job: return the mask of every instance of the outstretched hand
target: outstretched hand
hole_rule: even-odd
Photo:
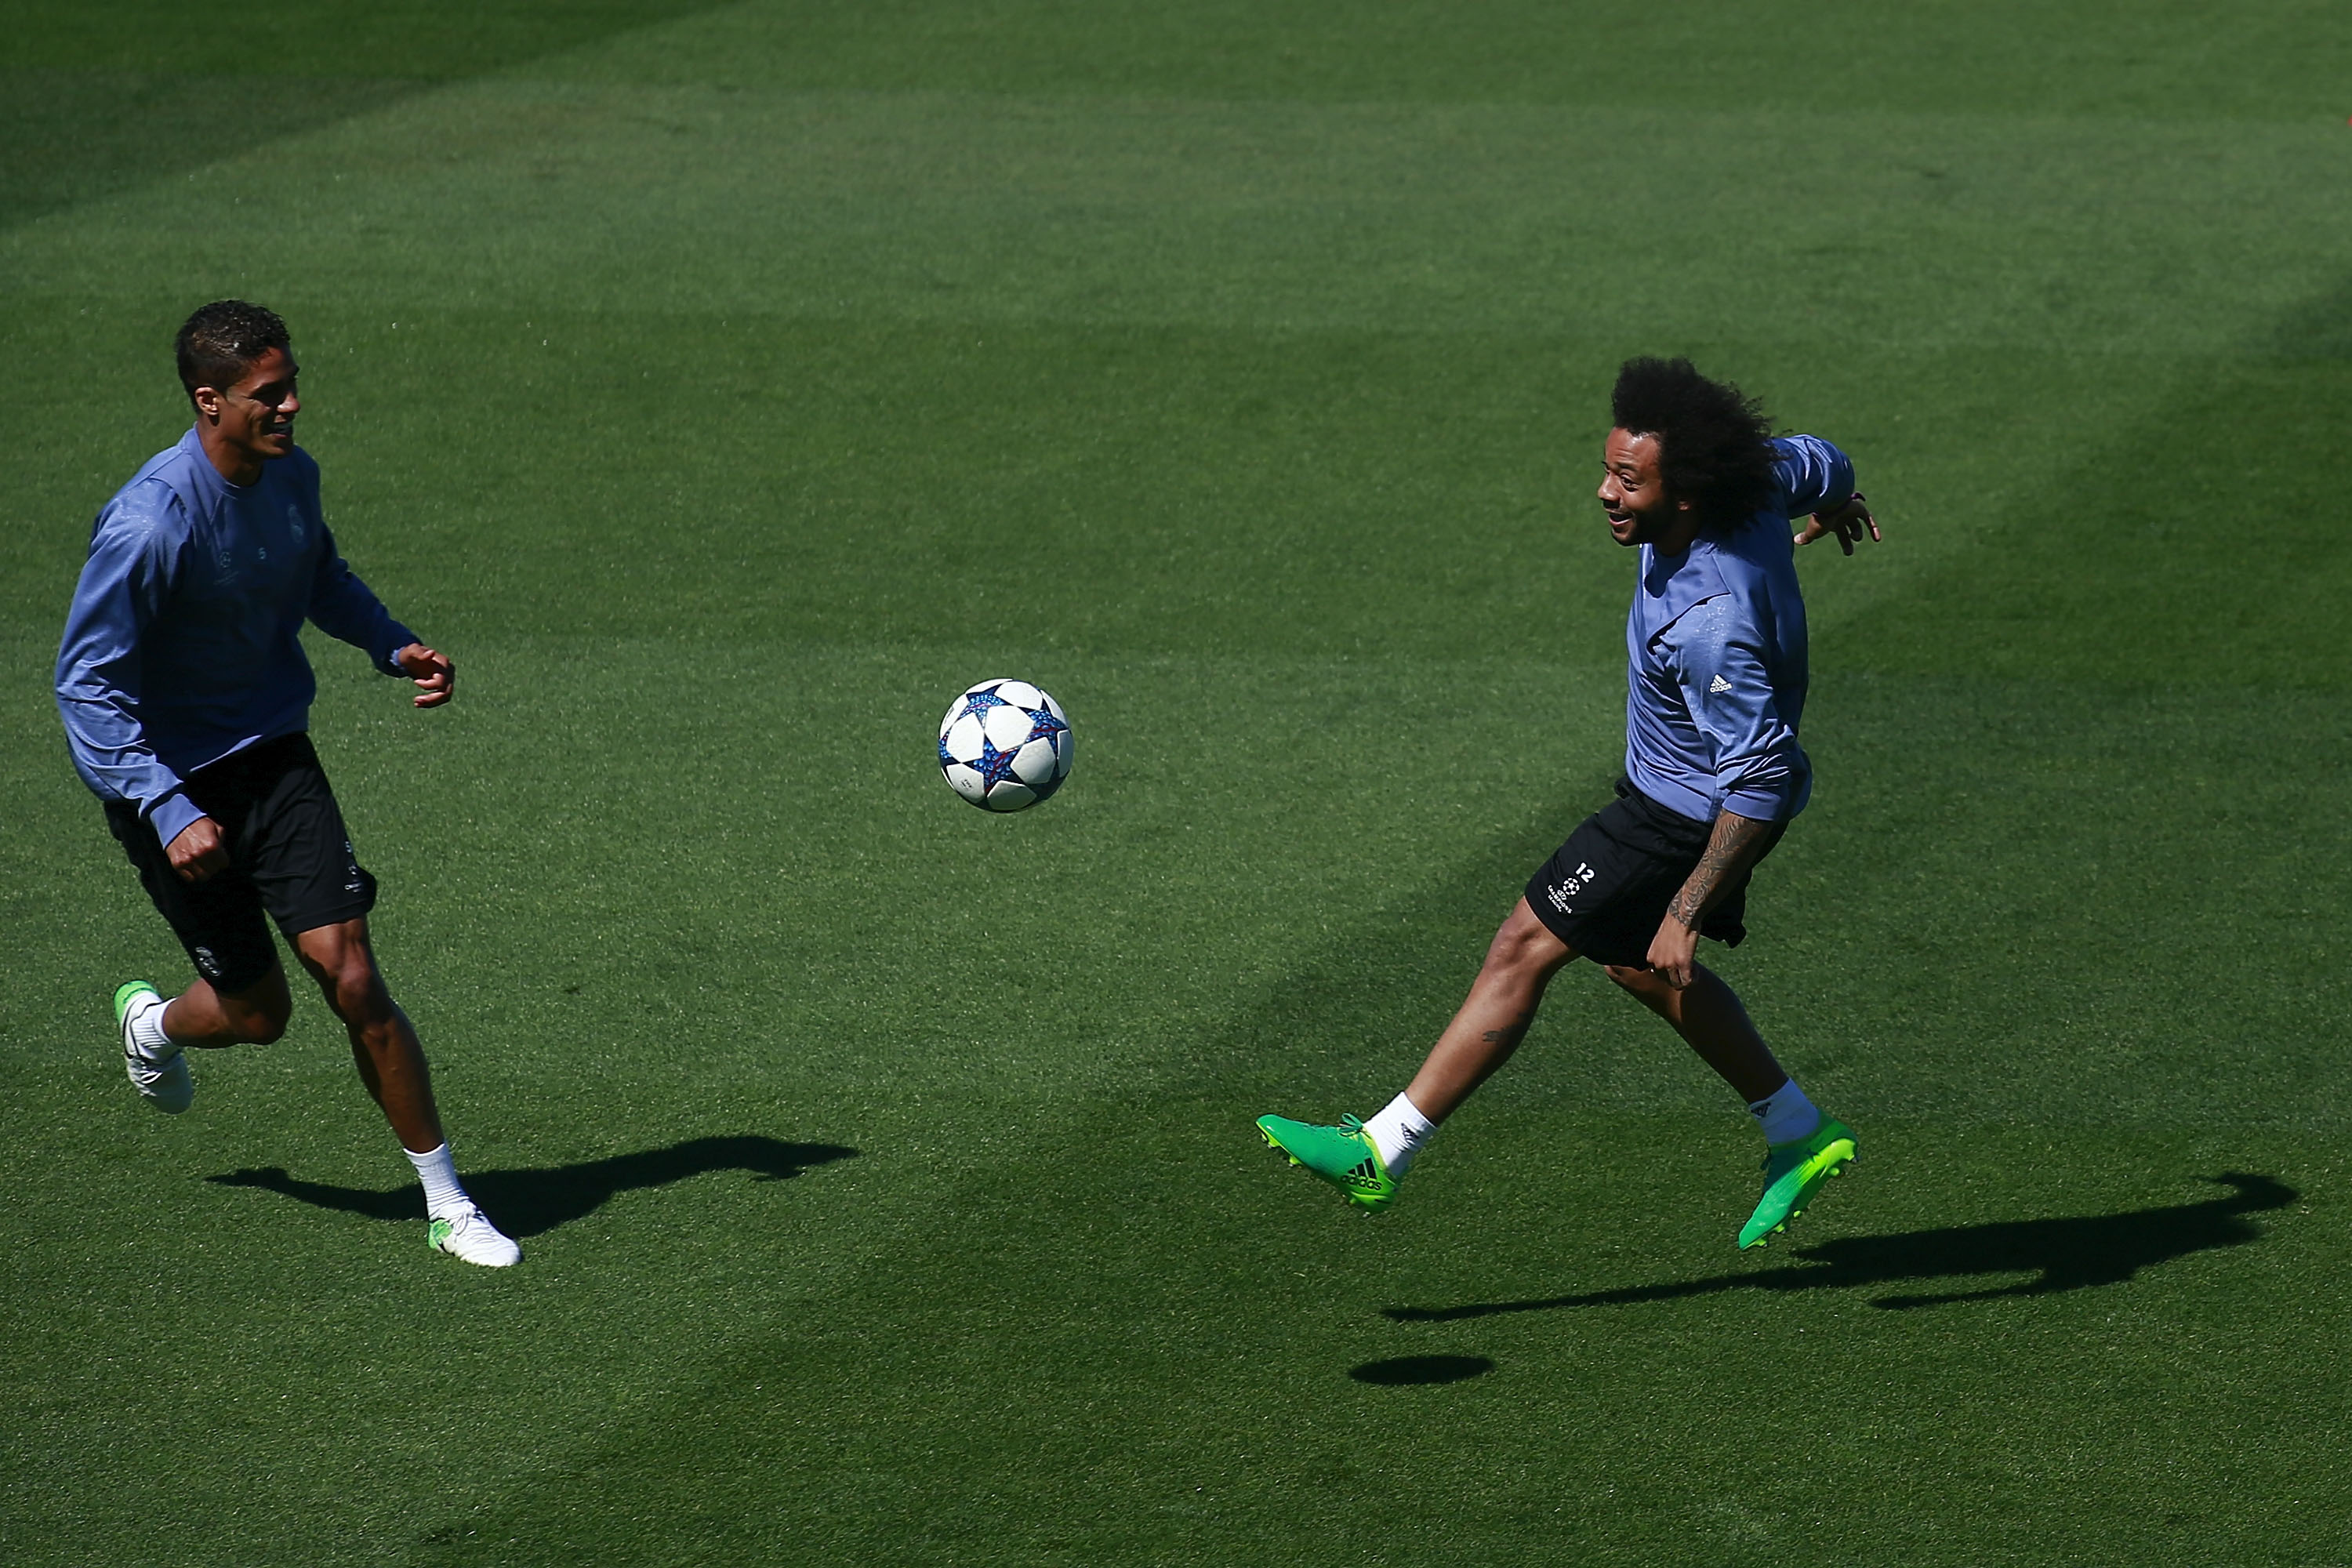
[[[1795,544],[1801,547],[1830,533],[1838,537],[1843,553],[1851,557],[1855,545],[1866,532],[1870,541],[1879,542],[1882,537],[1876,521],[1860,492],[1856,492],[1838,507],[1813,513],[1803,529],[1793,536]]]
[[[415,708],[427,709],[446,703],[454,694],[454,663],[444,655],[420,643],[412,643],[395,652],[394,660],[413,680],[420,692],[413,700]]]

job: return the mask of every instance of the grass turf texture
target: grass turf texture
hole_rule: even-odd
[[[24,395],[0,593],[0,1094],[11,1110],[0,1549],[11,1563],[1207,1563],[1332,1554],[1393,1563],[2344,1561],[2345,962],[2344,408],[2352,380],[2342,16],[2322,5],[1681,6],[1392,5],[1370,17],[1244,6],[307,6],[258,45],[165,7],[7,8],[0,331]],[[279,1047],[201,1058],[197,1110],[168,1122],[132,1102],[104,1017],[115,980],[184,970],[62,759],[47,672],[91,510],[184,421],[166,345],[192,303],[237,292],[292,319],[331,519],[358,569],[465,670],[459,703],[424,716],[329,644],[315,727],[384,900],[379,946],[428,1044],[463,1165],[530,1251],[501,1277],[427,1257],[413,1184],[312,999]],[[1391,1215],[1366,1223],[1255,1147],[1253,1113],[1369,1111],[1410,1071],[1528,868],[1604,795],[1619,742],[1625,561],[1585,500],[1617,359],[1685,351],[1855,453],[1891,540],[1854,563],[1810,552],[1817,801],[1761,879],[1755,942],[1723,964],[1813,1093],[1861,1129],[1864,1157],[1791,1241],[1736,1258],[1756,1141],[1705,1070],[1587,972],[1566,975],[1520,1059],[1455,1121]],[[1004,672],[1042,680],[1073,710],[1079,772],[1041,812],[986,819],[930,776],[929,727],[961,684]]]

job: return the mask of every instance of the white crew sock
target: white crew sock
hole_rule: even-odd
[[[1365,1133],[1370,1138],[1391,1178],[1400,1178],[1407,1172],[1422,1147],[1436,1131],[1437,1124],[1428,1120],[1402,1091],[1380,1112],[1363,1126]]]
[[[445,1142],[434,1150],[421,1153],[404,1150],[417,1173],[425,1189],[428,1218],[455,1218],[473,1205],[457,1177],[450,1147]]]
[[[1757,1120],[1769,1144],[1777,1144],[1809,1136],[1819,1127],[1822,1117],[1792,1077],[1769,1098],[1748,1104],[1748,1110]]]
[[[138,1051],[152,1062],[161,1064],[182,1049],[165,1035],[163,1022],[169,1003],[159,998],[145,1006],[133,1011],[129,1016],[131,1039]]]

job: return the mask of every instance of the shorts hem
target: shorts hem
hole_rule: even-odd
[[[1564,918],[1557,911],[1548,908],[1548,900],[1543,898],[1542,879],[1540,873],[1525,889],[1525,900],[1531,912],[1547,930],[1570,950],[1572,956],[1604,963],[1615,962],[1600,957],[1591,951],[1580,937],[1580,929],[1590,922],[1571,918]]]
[[[363,898],[356,897],[346,902],[283,918],[272,916],[273,922],[280,932],[289,942],[307,931],[338,924],[366,916],[373,912],[377,901],[375,890],[372,889]]]

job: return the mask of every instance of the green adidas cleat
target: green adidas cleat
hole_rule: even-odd
[[[1761,1197],[1739,1234],[1738,1245],[1743,1249],[1761,1244],[1805,1211],[1822,1184],[1856,1157],[1856,1143],[1851,1129],[1826,1116],[1809,1136],[1769,1146],[1763,1166],[1765,1184]]]
[[[1398,1185],[1358,1118],[1346,1115],[1339,1126],[1318,1125],[1267,1114],[1255,1123],[1268,1145],[1286,1155],[1291,1165],[1300,1167],[1339,1190],[1349,1203],[1371,1212],[1385,1208],[1394,1202]]]

